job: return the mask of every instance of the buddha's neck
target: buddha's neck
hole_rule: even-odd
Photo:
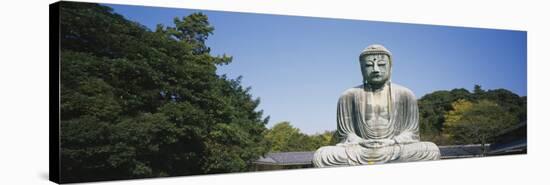
[[[380,91],[384,89],[386,85],[389,85],[389,80],[384,83],[376,84],[365,83],[364,85],[364,89],[370,91],[375,92]]]

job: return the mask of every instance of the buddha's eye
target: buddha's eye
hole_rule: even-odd
[[[367,61],[366,66],[370,66],[368,67],[373,66],[373,63],[369,62],[368,62]]]

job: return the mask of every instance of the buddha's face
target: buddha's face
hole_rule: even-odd
[[[376,54],[372,55],[367,55],[362,58],[360,62],[361,64],[361,68],[364,82],[368,82],[369,84],[378,85],[385,83],[389,79],[390,75],[391,66],[390,64],[390,60],[388,56],[384,54]]]

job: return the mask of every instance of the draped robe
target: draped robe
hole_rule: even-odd
[[[380,90],[375,91],[363,88],[363,85],[346,90],[339,99],[337,109],[337,131],[336,136],[342,141],[335,146],[327,146],[319,148],[314,155],[313,163],[315,167],[336,166],[342,166],[396,162],[428,160],[434,160],[439,159],[440,155],[439,149],[433,142],[419,142],[418,113],[418,106],[415,98],[412,92],[408,89],[399,85],[387,82]],[[379,147],[365,146],[362,142],[374,141],[372,140],[382,140],[391,141],[395,143],[388,146]]]

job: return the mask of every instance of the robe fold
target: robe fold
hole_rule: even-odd
[[[363,89],[363,85],[352,88],[345,91],[338,101],[337,110],[337,129],[336,136],[342,141],[335,146],[328,146],[322,147],[315,152],[313,162],[314,166],[318,167],[333,166],[342,166],[396,162],[430,160],[434,160],[439,159],[440,154],[439,148],[434,144],[430,142],[419,142],[419,123],[418,106],[415,98],[413,94],[409,89],[393,83],[388,83],[379,91],[375,92]],[[387,146],[378,147],[367,146],[363,143],[375,140],[384,140],[392,143]],[[378,94],[378,97],[373,95]]]

